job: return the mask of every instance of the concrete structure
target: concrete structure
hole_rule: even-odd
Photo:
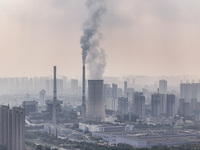
[[[192,101],[191,102],[190,105],[191,103],[190,108],[190,113],[193,114],[194,114],[194,113],[196,109],[197,103],[197,99],[195,98],[190,100]]]
[[[37,113],[38,111],[38,102],[34,101],[25,101],[22,103],[22,107],[25,111],[25,115],[29,115],[31,113]]]
[[[88,99],[86,113],[86,120],[91,121],[104,121],[105,119],[105,109],[103,97],[103,80],[88,80]]]
[[[159,93],[163,94],[167,94],[167,81],[165,80],[160,80],[159,83]]]
[[[122,88],[118,88],[117,91],[118,97],[122,97],[123,96],[123,92]]]
[[[161,114],[161,97],[159,93],[155,93],[151,95],[151,104],[152,116],[157,117],[155,116],[160,116]]]
[[[56,76],[56,66],[54,66],[54,83],[53,98],[53,109],[52,120],[54,125],[58,124],[57,123],[57,91]]]
[[[184,102],[183,105],[183,116],[189,116],[190,114],[190,103],[188,102]]]
[[[40,91],[39,95],[43,105],[45,105],[46,93],[46,91],[44,89]]]
[[[135,131],[127,133],[128,132],[120,133],[122,132],[108,133],[96,132],[92,132],[92,136],[97,137],[101,137],[102,139],[110,144],[115,145],[120,144],[118,143],[128,144],[134,147],[139,148],[150,148],[153,146],[159,145],[174,146],[179,146],[185,144],[199,143],[199,135],[185,132],[167,131],[161,130],[163,131],[146,131],[148,132],[142,131]]]
[[[185,101],[185,99],[181,98],[180,100],[179,98],[179,102],[178,113],[181,115],[183,115],[183,105]]]
[[[161,115],[166,115],[167,111],[167,95],[165,94],[160,94],[160,98],[161,106],[160,104],[161,110]]]
[[[44,132],[49,133],[47,134],[53,135],[57,137],[58,137],[58,136],[67,138],[68,135],[72,133],[72,129],[68,129],[64,127],[66,126],[62,125],[58,125],[46,124],[44,126]]]
[[[94,132],[124,132],[133,131],[133,125],[123,125],[107,124],[91,124],[79,123],[79,129],[83,131]]]
[[[132,103],[133,113],[136,115],[141,116],[145,116],[145,97],[142,92],[135,92],[133,95],[133,103],[132,101],[133,105]]]
[[[167,98],[166,94],[155,93],[151,95],[151,104],[152,116],[157,116],[164,115],[162,116],[166,115],[167,107]]]
[[[198,102],[195,104],[195,108],[194,115],[195,113],[195,118],[198,122],[200,119],[200,102]]]
[[[128,114],[128,106],[129,106],[128,102],[128,98],[123,97],[119,97],[121,98],[118,98],[118,113],[122,115],[127,114]]]
[[[167,113],[166,113],[168,117],[171,116],[173,117],[175,114],[175,95],[173,94],[167,94]]]
[[[24,137],[25,129],[25,114],[24,109],[16,107],[14,107],[11,109],[10,110],[9,106],[1,106],[0,109],[0,145],[6,146],[7,148],[7,150],[25,150],[25,135]]]
[[[43,113],[43,114],[45,118],[45,119],[50,120],[48,119],[52,120],[53,114],[53,101],[51,100],[47,100],[45,101],[46,105],[46,110],[41,112]],[[57,100],[57,106],[56,110],[57,108],[57,113],[60,113],[61,111],[61,106],[63,103],[63,101],[59,100]]]
[[[76,79],[71,79],[71,94],[76,95],[78,94],[78,80]]]
[[[117,91],[118,87],[116,83],[115,85],[113,82],[112,87],[112,97],[113,99],[117,99],[117,94],[118,96]]]
[[[197,101],[200,101],[200,83],[181,83],[180,86],[180,90],[181,98],[185,99],[187,101],[185,102],[190,102],[192,98],[193,99],[197,99]]]
[[[127,97],[127,81],[124,81],[124,97]]]
[[[85,122],[86,120],[86,103],[85,90],[85,86],[86,88],[85,83],[85,63],[83,66],[82,82],[82,103],[81,110],[82,122]]]

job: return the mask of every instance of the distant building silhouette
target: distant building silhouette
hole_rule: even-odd
[[[24,137],[25,129],[25,114],[24,109],[16,107],[14,107],[11,109],[10,110],[9,106],[1,106],[0,109],[0,145],[6,146],[7,148],[7,150],[25,150],[25,135]]]
[[[142,92],[135,92],[133,95],[133,104],[132,109],[133,107],[133,113],[136,115],[141,116],[145,116],[145,97]]]
[[[200,83],[181,83],[180,86],[180,90],[181,98],[185,99],[187,101],[185,102],[189,102],[190,104],[191,99],[192,99],[196,98],[199,102],[200,100]]]
[[[121,115],[128,114],[128,98],[123,97],[119,97],[121,98],[118,98],[118,111]]]
[[[165,80],[160,80],[159,83],[159,93],[163,94],[167,94],[167,81]]]
[[[124,97],[127,97],[127,88],[128,84],[127,86],[127,81],[124,81]]]
[[[162,115],[161,114],[161,94],[157,93],[155,93],[151,95],[151,108],[153,118],[154,117]]]
[[[168,117],[171,116],[173,117],[175,114],[175,95],[173,94],[167,94],[167,115]]]
[[[71,79],[71,94],[76,95],[78,94],[78,80],[76,79]]]

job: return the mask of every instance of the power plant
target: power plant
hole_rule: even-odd
[[[89,121],[95,121],[100,122],[105,120],[105,111],[103,97],[103,80],[88,80],[88,97],[86,113],[86,120]]]
[[[53,98],[53,111],[52,120],[54,125],[58,124],[57,123],[57,91],[56,76],[56,66],[54,66],[54,83]]]

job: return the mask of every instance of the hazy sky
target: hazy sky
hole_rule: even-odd
[[[186,75],[190,74],[200,76],[200,0],[106,0],[107,7],[107,11],[102,18],[101,25],[101,32],[103,36],[101,43],[101,47],[105,49],[107,64],[104,75],[108,76],[135,75]],[[54,64],[58,69],[58,74],[69,76],[81,75],[81,55],[80,38],[82,34],[82,25],[88,17],[88,12],[85,5],[85,0],[0,0],[0,76],[44,76],[52,74]]]

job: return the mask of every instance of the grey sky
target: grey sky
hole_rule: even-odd
[[[103,16],[101,24],[101,32],[104,36],[100,46],[104,49],[107,56],[107,65],[105,69],[105,75],[111,76],[120,75],[138,74],[151,75],[184,75],[191,74],[200,76],[199,66],[200,62],[200,0],[106,0],[107,4],[107,13]],[[0,61],[1,59],[0,67],[1,71],[0,76],[22,76],[47,75],[52,74],[52,66],[57,65],[59,73],[68,76],[73,76],[81,74],[81,49],[79,41],[82,34],[82,25],[88,16],[88,12],[86,8],[84,0],[0,0]]]

